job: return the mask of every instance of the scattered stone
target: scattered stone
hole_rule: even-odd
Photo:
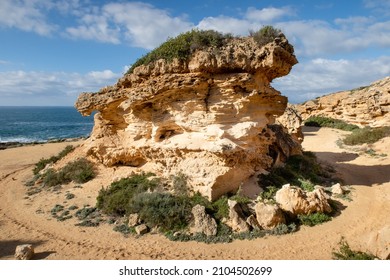
[[[274,204],[267,204],[263,202],[258,202],[255,207],[255,209],[258,225],[259,223],[261,227],[265,229],[272,229],[276,227],[277,225],[286,223],[285,217],[283,212],[278,205]]]
[[[338,183],[331,186],[331,191],[333,195],[342,195],[346,193],[346,190],[339,184],[341,183]]]
[[[193,207],[191,211],[194,217],[194,227],[192,228],[192,232],[199,233],[203,233],[208,236],[215,236],[217,233],[217,224],[215,220],[211,216],[207,214],[204,206],[198,204]]]
[[[133,214],[130,214],[128,218],[128,226],[130,227],[134,227],[138,225],[139,225],[140,221],[139,214],[137,213]]]
[[[228,200],[229,210],[229,223],[233,231],[238,232],[245,232],[250,230],[250,227],[246,221],[246,218],[240,205],[237,201],[232,200]]]
[[[145,224],[143,224],[136,226],[135,229],[137,235],[142,235],[148,233],[149,229]]]
[[[24,245],[19,245],[16,247],[15,254],[15,259],[20,260],[31,260],[34,254],[34,250],[33,245],[29,244],[22,244]]]
[[[332,209],[327,200],[327,196],[323,189],[316,189],[311,192],[307,192],[297,187],[288,185],[284,185],[281,189],[276,192],[275,199],[281,209],[290,215],[290,216],[295,217],[300,214],[306,215],[312,213],[318,212],[323,213],[330,213]]]

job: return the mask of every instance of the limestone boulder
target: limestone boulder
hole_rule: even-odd
[[[192,232],[197,233],[202,233],[208,236],[215,236],[217,233],[217,224],[215,220],[210,215],[206,213],[205,207],[201,205],[196,205],[192,208],[192,212],[194,219],[194,225],[191,229]]]
[[[319,188],[311,192],[307,192],[298,187],[291,186],[289,185],[284,185],[281,189],[276,192],[275,199],[280,208],[291,216],[295,217],[300,214],[306,215],[312,213],[318,212],[323,213],[330,213],[332,209],[328,202],[327,197],[323,189]]]
[[[247,218],[244,213],[242,208],[238,202],[233,200],[228,200],[229,212],[229,225],[235,233],[236,232],[245,232],[250,230],[250,225],[246,222]]]
[[[140,219],[139,214],[135,213],[134,214],[130,214],[128,218],[128,226],[130,227],[134,227],[140,224]]]
[[[148,229],[147,225],[143,224],[141,224],[137,226],[136,225],[135,230],[137,235],[141,235],[145,234],[149,232],[149,227]]]
[[[256,216],[258,222],[262,228],[267,229],[272,229],[279,225],[280,224],[285,224],[286,220],[283,212],[278,205],[274,204],[267,204],[261,201],[256,204],[255,208]]]
[[[24,245],[19,245],[16,247],[15,254],[15,259],[18,260],[31,260],[34,254],[34,250],[33,245],[29,244],[22,244]]]
[[[374,232],[370,234],[367,245],[369,251],[374,255],[383,260],[390,260],[390,225],[388,225],[379,230]]]

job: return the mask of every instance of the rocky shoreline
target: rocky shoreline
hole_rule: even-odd
[[[13,141],[11,142],[0,142],[0,150],[3,150],[11,148],[16,148],[24,146],[29,146],[40,145],[49,143],[53,143],[72,142],[89,138],[87,137],[77,137],[75,138],[66,138],[56,139],[52,139],[45,141],[22,142]]]

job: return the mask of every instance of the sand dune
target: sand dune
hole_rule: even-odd
[[[50,216],[50,211],[55,204],[62,204],[66,206],[87,204],[94,205],[98,190],[103,186],[107,186],[112,179],[124,173],[129,172],[129,168],[101,170],[97,178],[78,189],[70,184],[55,192],[43,192],[32,197],[26,196],[26,188],[24,184],[32,175],[32,166],[41,158],[56,154],[70,143],[60,143],[20,147],[0,151],[0,259],[12,259],[16,245],[30,243],[35,246],[36,259],[253,259],[330,259],[342,236],[346,239],[353,249],[366,251],[369,235],[390,224],[390,145],[390,138],[382,140],[373,147],[378,154],[387,152],[388,156],[376,157],[354,150],[337,147],[336,141],[346,132],[324,128],[306,130],[303,145],[305,150],[315,152],[319,158],[332,164],[348,185],[353,188],[352,201],[341,201],[344,209],[332,221],[313,227],[302,227],[297,233],[281,236],[271,236],[254,240],[237,241],[227,244],[208,244],[192,242],[172,242],[160,235],[150,234],[138,238],[130,236],[126,238],[121,234],[112,230],[112,226],[106,224],[95,228],[77,227],[75,218],[60,222]],[[68,191],[76,196],[70,200],[64,199]]]

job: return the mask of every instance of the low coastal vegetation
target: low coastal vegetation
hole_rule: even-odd
[[[387,127],[376,127],[374,128],[370,127],[366,127],[356,130],[355,130],[349,135],[344,138],[343,142],[347,145],[359,145],[367,143],[367,144],[371,144],[376,142],[385,137],[386,137],[390,136],[390,127],[386,126]]]
[[[53,156],[47,159],[42,158],[35,166],[33,170],[34,175],[36,175],[42,170],[49,164],[53,164],[55,163],[64,157],[75,149],[72,145],[67,145],[58,155],[54,156]]]
[[[352,250],[347,242],[343,237],[339,243],[339,248],[337,251],[333,251],[332,254],[334,260],[371,260],[378,259],[377,257],[369,253],[358,251]]]
[[[86,159],[82,158],[69,162],[59,170],[56,170],[50,167],[51,164],[54,164],[74,150],[74,147],[69,145],[64,148],[58,155],[45,159],[41,159],[35,166],[33,170],[34,177],[31,180],[27,181],[25,185],[29,187],[27,194],[32,195],[41,192],[44,188],[49,189],[50,188],[54,191],[58,190],[62,184],[67,184],[71,182],[74,182],[78,184],[82,184],[91,180],[96,176],[96,172],[93,163]],[[73,199],[73,194],[68,194],[66,199]]]
[[[344,121],[331,118],[322,116],[311,116],[303,123],[307,126],[318,127],[326,127],[338,129],[348,131],[353,131],[358,129],[360,128],[356,125],[351,124],[344,122]]]
[[[175,58],[185,62],[192,54],[195,50],[204,49],[210,47],[220,48],[229,40],[233,38],[233,34],[225,34],[212,30],[201,30],[193,29],[193,30],[183,33],[174,38],[170,38],[165,42],[150,52],[143,56],[134,63],[128,71],[127,74],[132,73],[137,66],[146,65],[159,59],[164,59],[170,62]],[[265,26],[257,31],[251,31],[250,34],[259,45],[264,45],[274,40],[282,31],[271,26]]]
[[[349,145],[351,146],[355,145],[370,144],[374,143],[385,137],[390,136],[390,127],[387,126],[383,127],[368,127],[361,128],[355,125],[344,122],[344,121],[322,116],[311,116],[303,123],[307,126],[318,127],[326,127],[338,129],[346,131],[351,131],[352,133],[346,136],[342,141],[345,145]]]
[[[236,239],[252,239],[271,234],[284,234],[296,231],[300,225],[313,226],[329,221],[332,214],[318,213],[311,213],[307,215],[299,215],[295,218],[287,218],[286,223],[281,224],[270,230],[255,228],[245,232],[233,232],[232,228],[226,224],[230,214],[229,200],[237,202],[246,215],[251,215],[251,209],[259,200],[268,203],[275,203],[274,198],[275,192],[288,182],[295,184],[306,191],[313,191],[316,184],[330,185],[338,180],[331,176],[333,171],[327,167],[323,167],[318,163],[314,154],[306,152],[302,155],[291,157],[284,168],[275,168],[266,176],[261,176],[258,181],[265,191],[256,200],[250,199],[239,192],[225,195],[212,202],[198,193],[188,194],[187,189],[187,179],[182,173],[171,177],[169,182],[156,177],[154,173],[145,173],[139,174],[113,182],[110,186],[101,189],[97,198],[96,208],[104,214],[117,221],[114,230],[126,235],[135,233],[135,225],[129,225],[127,217],[134,215],[150,229],[154,229],[162,233],[170,239],[178,241],[187,241],[194,240],[208,243],[225,242],[230,242]],[[193,221],[192,210],[195,205],[200,205],[205,208],[206,213],[217,222],[217,234],[212,236],[201,233],[189,233]],[[168,192],[168,185],[173,186],[173,191]]]

